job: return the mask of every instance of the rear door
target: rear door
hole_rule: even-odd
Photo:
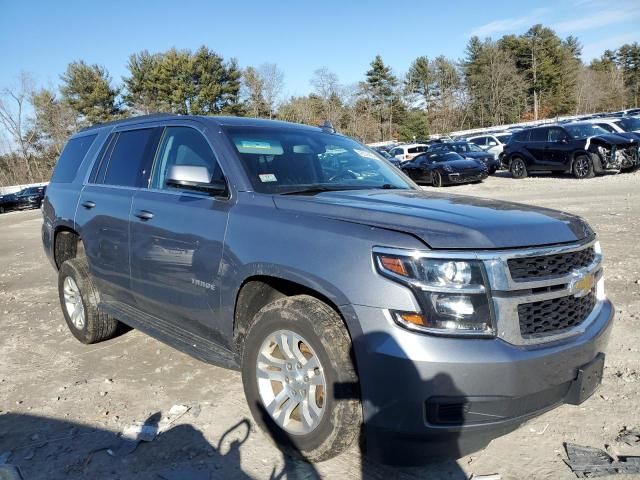
[[[535,128],[530,131],[529,139],[524,148],[529,152],[531,163],[527,166],[531,170],[545,170],[549,169],[547,149],[548,145],[548,128]]]
[[[228,195],[215,196],[169,186],[166,181],[170,168],[175,165],[186,165],[206,167],[212,180],[224,178],[215,153],[196,121],[165,127],[158,150],[149,187],[138,192],[133,200],[131,222],[131,269],[132,287],[138,308],[160,319],[168,321],[202,337],[216,341],[221,327],[218,323],[218,313],[220,302],[219,270],[227,221],[231,200]]]
[[[124,129],[112,133],[104,145],[95,163],[87,184],[83,188],[76,215],[76,221],[83,241],[93,277],[104,302],[120,302],[133,305],[133,301],[130,291],[130,277],[129,218],[133,197],[137,190],[148,182],[152,160],[159,140],[161,129],[148,127],[128,130]]]

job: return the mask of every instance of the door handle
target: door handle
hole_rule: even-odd
[[[149,220],[153,218],[153,213],[145,210],[139,210],[134,213],[134,215],[140,219],[145,221]]]
[[[92,201],[89,200],[82,203],[83,204],[81,205],[87,209],[91,209],[95,207],[96,205],[96,203]]]

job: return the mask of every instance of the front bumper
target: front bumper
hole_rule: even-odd
[[[453,184],[458,184],[474,182],[478,181],[482,181],[488,177],[488,171],[481,171],[483,172],[463,173],[453,173],[446,175],[446,179],[448,183]]]
[[[598,316],[582,334],[573,337],[539,345],[516,346],[499,339],[476,339],[433,336],[409,332],[396,325],[383,310],[353,305],[353,312],[364,331],[353,339],[360,381],[365,423],[365,437],[367,452],[387,463],[420,464],[436,457],[458,458],[484,447],[493,439],[515,429],[525,421],[563,403],[575,403],[585,398],[576,395],[576,382],[580,369],[603,353],[610,333],[614,312],[612,304],[606,299],[600,306]]]

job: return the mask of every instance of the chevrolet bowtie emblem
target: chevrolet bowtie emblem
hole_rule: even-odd
[[[582,297],[588,294],[593,288],[595,284],[595,280],[594,275],[590,274],[585,276],[574,281],[573,286],[574,295],[577,297]]]

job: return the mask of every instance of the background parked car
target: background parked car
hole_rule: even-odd
[[[502,167],[503,153],[504,145],[508,143],[514,132],[502,132],[504,133],[486,134],[488,135],[475,136],[467,138],[468,141],[477,145],[481,148],[494,155],[494,158],[498,160]]]
[[[610,133],[612,133],[631,139],[640,140],[640,119],[633,117],[614,118],[599,118],[586,120],[586,122],[591,123],[600,127]],[[634,126],[637,127],[636,131],[632,130]],[[624,121],[626,120],[632,120],[630,121]]]
[[[486,166],[489,174],[494,174],[500,165],[493,155],[473,143],[465,141],[459,142],[450,142],[430,145],[428,151],[431,152],[454,152],[464,157],[480,161],[482,163]]]
[[[401,170],[405,173],[417,183],[424,183],[431,184],[435,187],[440,187],[444,185],[467,183],[476,182],[484,180],[488,175],[487,167],[482,163],[476,160],[464,158],[458,153],[441,150],[442,151],[429,152],[418,155],[413,159],[404,163],[400,166]]]
[[[428,145],[424,144],[408,144],[397,146],[390,150],[390,155],[394,157],[403,162],[410,160],[416,156],[427,151]]]
[[[5,195],[0,198],[0,213],[2,213],[13,210],[20,210],[36,208],[40,208],[43,200],[46,187],[42,186],[36,187],[29,187],[12,194]]]
[[[636,168],[638,164],[638,142],[606,131],[598,126],[588,122],[576,122],[565,124],[531,128],[515,133],[512,139],[505,147],[505,159],[514,178],[524,178],[532,171],[551,171],[572,173],[577,179],[588,178],[607,170],[623,170]]]
[[[383,149],[375,149],[378,153],[395,166],[399,167],[401,163],[401,161],[395,157],[389,154],[389,152]]]

